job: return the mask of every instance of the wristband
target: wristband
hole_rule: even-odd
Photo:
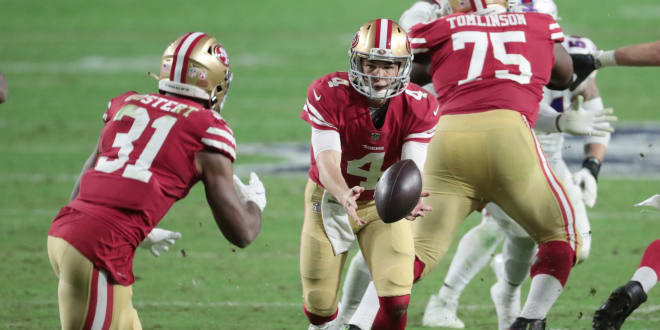
[[[596,60],[596,67],[597,69],[602,67],[613,66],[617,66],[616,60],[615,57],[615,50],[611,50],[605,51],[600,50],[595,52],[594,57]]]
[[[582,167],[588,169],[596,181],[597,181],[601,165],[601,161],[596,157],[591,156],[584,159],[583,164],[582,162]]]

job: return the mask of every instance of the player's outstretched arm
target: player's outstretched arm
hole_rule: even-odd
[[[660,41],[624,46],[612,51],[598,51],[595,55],[601,67],[618,65],[623,66],[660,66]],[[614,61],[608,61],[609,56],[612,56]]]
[[[260,206],[254,201],[241,202],[234,189],[233,169],[230,159],[220,153],[201,151],[196,156],[197,165],[205,188],[207,201],[211,209],[217,225],[224,236],[229,242],[239,247],[243,248],[250,244],[256,238],[260,231],[262,222]],[[265,191],[263,202],[265,203]]]
[[[0,71],[0,103],[4,103],[6,101],[8,94],[8,86],[7,81],[3,74]]]
[[[355,219],[358,224],[365,224],[357,215],[357,200],[365,188],[359,186],[349,187],[341,174],[341,152],[334,150],[326,150],[318,153],[316,157],[317,165],[319,172],[319,179],[327,191],[341,203],[349,216]]]
[[[571,57],[562,45],[558,43],[554,45],[554,56],[555,60],[550,81],[547,85],[548,89],[561,90],[569,88],[573,77],[573,63]]]
[[[79,192],[80,186],[80,182],[81,178],[84,173],[95,165],[98,157],[98,152],[99,148],[98,142],[91,154],[85,162],[77,179],[74,185],[74,187],[70,197],[69,202],[76,198]]]

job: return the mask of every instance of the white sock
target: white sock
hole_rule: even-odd
[[[378,295],[373,282],[370,282],[364,295],[357,309],[348,324],[356,325],[361,329],[370,329],[378,313],[380,307],[379,302]]]
[[[504,264],[504,280],[515,287],[521,285],[528,276],[532,261],[532,259],[536,253],[537,247],[535,241],[529,237],[508,237],[505,241],[502,253]]]
[[[351,260],[342,289],[342,296],[338,315],[336,321],[337,326],[340,327],[348,323],[348,322],[354,314],[368,286],[371,280],[368,267],[361,252],[358,252]]]
[[[520,316],[528,319],[544,319],[548,312],[563,290],[561,283],[553,276],[545,274],[540,274],[532,278],[530,290],[525,304]]]
[[[640,282],[642,286],[645,293],[648,293],[651,288],[658,282],[658,278],[656,273],[651,267],[644,266],[637,269],[633,276],[631,280]]]
[[[473,228],[462,237],[457,247],[455,255],[445,278],[445,285],[440,289],[439,294],[441,298],[447,301],[457,301],[460,295],[466,286],[482,268],[486,266],[497,246],[503,240],[504,235],[497,223],[489,216],[484,216],[481,223]],[[448,286],[450,290],[445,287]]]
[[[320,325],[316,325],[310,324],[308,330],[329,330],[331,325],[332,325],[332,321],[330,321]]]

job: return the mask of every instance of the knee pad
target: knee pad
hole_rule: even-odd
[[[304,306],[307,311],[315,315],[324,317],[332,315],[336,313],[337,309],[335,305],[336,296],[335,293],[328,290],[325,290],[318,288],[312,289],[304,293]]]

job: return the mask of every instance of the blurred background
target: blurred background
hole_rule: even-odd
[[[156,83],[146,72],[158,70],[162,52],[171,41],[190,30],[208,32],[226,47],[235,77],[222,114],[233,129],[238,143],[237,172],[244,177],[253,169],[262,176],[269,196],[261,235],[248,249],[236,249],[226,242],[215,226],[199,185],[162,220],[161,227],[182,232],[183,236],[170,252],[156,259],[142,249],[136,254],[134,298],[144,329],[305,329],[308,323],[302,312],[298,260],[303,194],[308,158],[309,127],[299,117],[309,83],[328,72],[349,70],[348,47],[358,26],[379,16],[396,20],[414,1],[176,1],[73,1],[0,0],[0,68],[9,82],[9,98],[0,108],[0,279],[0,326],[9,329],[50,329],[59,327],[57,304],[57,280],[49,264],[46,251],[46,237],[51,219],[66,202],[82,164],[96,143],[106,105],[111,98],[131,89],[144,93],[156,91]],[[574,269],[564,293],[548,316],[550,328],[589,329],[593,312],[613,288],[629,280],[646,246],[658,236],[660,213],[631,207],[660,190],[660,118],[658,68],[605,68],[598,73],[597,82],[606,106],[613,107],[620,120],[599,181],[599,202],[590,212],[594,240],[591,259]],[[564,33],[590,37],[600,49],[660,39],[660,3],[654,0],[635,1],[557,0]],[[469,329],[495,328],[497,323],[488,289],[495,279],[490,269],[484,269],[463,293],[459,314]],[[421,316],[429,296],[440,287],[454,249],[436,271],[414,288],[409,314],[408,329],[421,329]],[[650,294],[649,301],[628,320],[626,329],[660,328],[658,290]],[[581,139],[571,139],[565,152],[575,166],[582,160]],[[480,221],[477,213],[462,224],[461,234]]]

